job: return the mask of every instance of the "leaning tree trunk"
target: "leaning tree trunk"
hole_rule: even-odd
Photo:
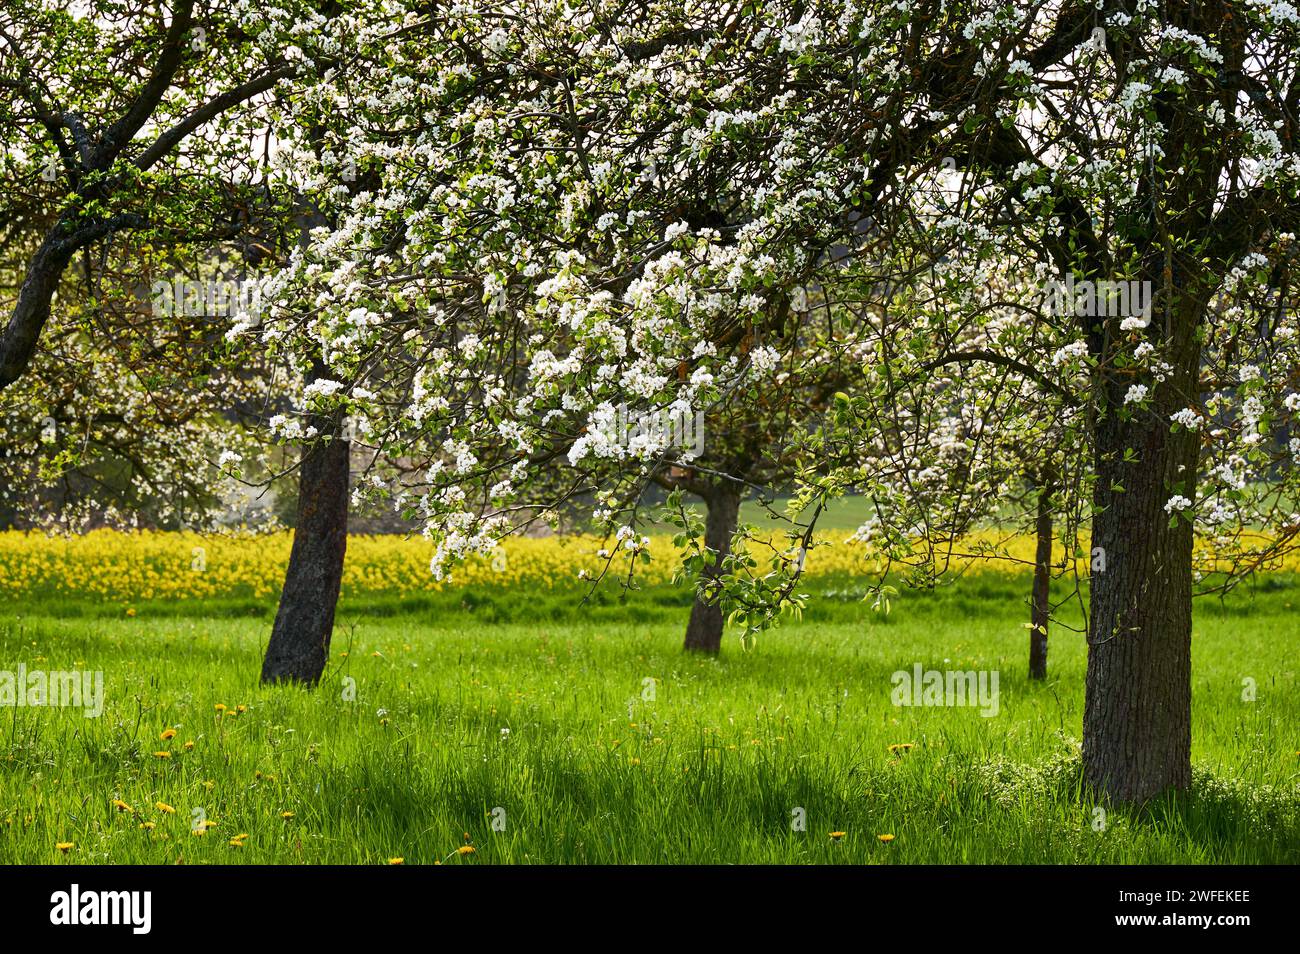
[[[285,681],[316,685],[325,669],[341,582],[347,538],[350,444],[343,438],[341,416],[318,417],[312,422],[331,439],[314,444],[305,450],[300,469],[296,527],[285,582],[260,678],[264,684]]]
[[[1190,785],[1192,524],[1183,516],[1172,523],[1166,506],[1174,495],[1194,500],[1198,449],[1194,431],[1170,432],[1169,417],[1195,392],[1199,352],[1194,339],[1195,320],[1183,314],[1171,342],[1175,372],[1166,383],[1155,385],[1152,406],[1124,422],[1115,415],[1129,382],[1121,379],[1108,383],[1106,413],[1096,426],[1096,485],[1092,545],[1103,550],[1105,570],[1092,575],[1083,749],[1085,777],[1093,787],[1116,801],[1142,802],[1168,789],[1185,789]]]
[[[714,490],[705,500],[706,512],[705,545],[714,555],[714,562],[702,572],[706,579],[715,579],[720,575],[722,562],[729,553],[733,536],[738,525],[740,502],[740,494],[727,485]],[[721,606],[716,602],[705,602],[698,594],[691,611],[684,642],[684,650],[717,654],[720,649],[724,621]]]
[[[1045,680],[1047,672],[1048,630],[1050,615],[1050,590],[1052,534],[1052,489],[1050,477],[1040,474],[1037,504],[1036,527],[1036,550],[1031,602],[1031,620],[1029,662],[1029,679]]]

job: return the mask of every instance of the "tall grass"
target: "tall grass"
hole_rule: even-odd
[[[983,576],[933,594],[906,594],[887,619],[871,613],[847,579],[833,585],[806,615],[742,652],[730,637],[719,659],[685,657],[680,649],[687,595],[664,586],[578,608],[573,594],[471,589],[401,601],[355,600],[341,607],[330,672],[317,691],[257,686],[272,603],[251,601],[141,604],[131,619],[91,603],[13,602],[0,609],[0,668],[103,670],[106,711],[94,720],[73,709],[0,708],[0,861],[7,863],[385,863],[400,856],[407,863],[1294,863],[1300,860],[1300,722],[1291,578],[1198,606],[1194,643],[1194,790],[1135,811],[1096,804],[1080,784],[1078,747],[1083,699],[1084,638],[1061,627],[1052,635],[1048,682],[1026,680],[1025,581]],[[931,669],[998,670],[1001,711],[988,719],[973,708],[899,708],[890,704],[891,673],[919,664]],[[195,816],[217,822],[204,836],[190,833]],[[1255,680],[1256,701],[1242,701],[1244,679]]]

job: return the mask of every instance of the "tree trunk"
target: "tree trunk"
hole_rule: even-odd
[[[716,579],[720,574],[722,561],[730,552],[732,538],[738,525],[740,502],[739,492],[725,485],[715,489],[710,496],[704,498],[706,509],[705,546],[715,554],[714,563],[703,571],[705,579]],[[720,649],[724,621],[721,607],[716,602],[706,603],[698,594],[692,607],[685,637],[684,650],[716,654]]]
[[[1194,500],[1197,453],[1194,432],[1170,433],[1169,416],[1194,390],[1197,358],[1194,353],[1175,367],[1191,369],[1160,387],[1150,410],[1138,411],[1130,422],[1118,421],[1114,409],[1122,405],[1125,381],[1111,383],[1107,410],[1096,428],[1096,481],[1092,545],[1103,549],[1105,570],[1092,574],[1083,749],[1085,778],[1104,795],[1121,802],[1142,802],[1168,789],[1185,789],[1190,785],[1192,524],[1183,516],[1171,528],[1166,503],[1177,494]],[[1135,452],[1135,460],[1123,462],[1126,448]]]
[[[350,445],[342,436],[341,416],[317,417],[313,422],[321,432],[332,435],[328,441],[316,443],[305,450],[300,469],[296,527],[284,586],[261,674],[262,683],[289,681],[315,686],[325,669],[341,582],[347,539]]]
[[[1051,509],[1053,488],[1049,476],[1040,474],[1036,521],[1036,549],[1032,595],[1029,664],[1029,678],[1033,680],[1045,680],[1047,673],[1048,631],[1050,612],[1051,555],[1053,522]]]

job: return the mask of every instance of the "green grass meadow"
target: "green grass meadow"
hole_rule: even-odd
[[[92,603],[12,602],[0,608],[0,668],[103,670],[105,713],[90,720],[77,708],[0,708],[0,863],[201,863],[609,864],[1294,863],[1300,860],[1300,703],[1296,689],[1295,580],[1281,576],[1219,602],[1198,602],[1194,639],[1194,790],[1132,811],[1095,804],[1078,781],[1084,668],[1084,637],[1061,626],[1053,631],[1047,682],[1026,680],[1025,579],[970,577],[936,593],[904,593],[887,620],[871,612],[848,579],[830,587],[802,618],[764,636],[746,653],[729,633],[720,659],[690,658],[680,648],[688,595],[665,586],[579,608],[567,593],[472,591],[399,602],[357,601],[341,605],[328,678],[316,691],[257,685],[274,603],[142,604],[133,619]],[[1000,712],[987,719],[976,708],[894,707],[890,675],[918,663],[927,668],[1000,671]],[[216,822],[203,836],[191,833],[195,817]],[[1254,702],[1242,701],[1247,677],[1257,686]]]

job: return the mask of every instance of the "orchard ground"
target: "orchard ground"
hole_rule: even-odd
[[[1294,863],[1300,860],[1300,701],[1296,687],[1295,621],[1300,579],[1280,572],[1219,601],[1198,602],[1194,639],[1194,791],[1134,811],[1094,804],[1077,777],[1085,659],[1083,636],[1059,626],[1052,632],[1049,680],[1035,685],[1026,680],[1028,578],[979,573],[931,593],[904,592],[887,619],[871,611],[860,580],[845,574],[818,579],[808,613],[765,635],[746,653],[729,633],[720,659],[683,656],[680,645],[690,595],[679,587],[657,584],[622,599],[612,590],[579,607],[576,591],[482,585],[415,596],[346,598],[341,605],[330,670],[319,689],[261,688],[256,681],[275,599],[249,597],[142,601],[129,610],[92,598],[6,596],[0,614],[0,669],[103,671],[104,713],[89,720],[77,708],[0,708],[0,863],[445,863]],[[893,706],[891,674],[920,664],[926,669],[998,671],[999,714],[984,718],[978,708]]]

